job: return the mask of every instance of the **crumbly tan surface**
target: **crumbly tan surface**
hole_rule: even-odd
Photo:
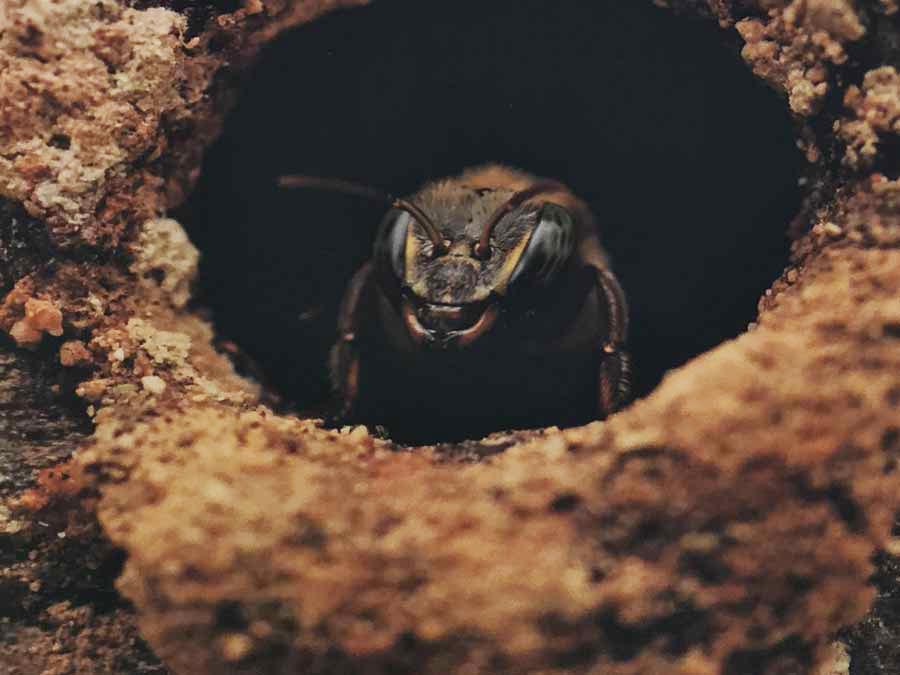
[[[869,167],[879,155],[879,145],[889,141],[900,134],[900,76],[894,66],[883,66],[866,73],[861,86],[851,85],[846,91],[844,103],[853,113],[852,117],[839,125],[838,134],[846,144],[844,163],[853,168]]]
[[[756,74],[787,95],[790,111],[801,116],[808,116],[818,111],[829,90],[829,77],[832,66],[845,64],[847,57],[845,45],[864,37],[865,29],[849,0],[771,0],[760,4],[769,10],[765,18],[747,18],[738,22],[736,27],[745,43],[741,54]]]
[[[21,672],[126,672],[137,667],[186,673],[338,672],[691,674],[840,672],[848,652],[832,642],[837,631],[864,618],[874,599],[872,556],[889,541],[900,485],[900,186],[878,170],[890,158],[896,73],[874,61],[832,108],[825,104],[850,43],[866,40],[868,22],[848,0],[668,2],[684,10],[704,10],[746,41],[744,55],[757,74],[776,86],[799,119],[833,114],[835,124],[804,127],[814,163],[832,180],[828,199],[809,205],[805,234],[795,240],[791,266],[764,297],[753,329],[670,373],[652,394],[601,424],[488,439],[484,445],[505,450],[473,463],[471,446],[399,450],[359,428],[327,432],[315,421],[281,417],[260,404],[258,387],[240,377],[214,348],[211,326],[185,308],[198,256],[178,224],[161,216],[189,190],[203,149],[216,133],[231,92],[217,76],[227,58],[240,65],[277,32],[343,3],[248,0],[230,15],[210,11],[198,33],[172,3],[8,2],[0,12],[0,107],[0,154],[0,262],[24,261],[10,279],[0,275],[0,374],[0,466],[13,477],[0,494],[0,594],[18,604],[0,635],[9,666]],[[59,643],[53,664],[28,657]],[[134,623],[164,666],[138,641]],[[86,582],[77,570],[99,571]]]

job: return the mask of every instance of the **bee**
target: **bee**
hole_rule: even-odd
[[[610,414],[625,403],[629,391],[628,320],[626,298],[601,245],[595,220],[588,206],[559,181],[541,178],[496,164],[467,170],[457,177],[430,182],[408,198],[395,198],[376,189],[346,181],[300,176],[283,176],[282,187],[330,189],[383,202],[391,206],[377,231],[372,258],[358,269],[346,289],[339,313],[337,339],[330,353],[330,372],[340,421],[386,426],[396,439],[419,441],[473,437],[503,429],[575,425]]]

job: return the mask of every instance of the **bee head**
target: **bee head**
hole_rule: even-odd
[[[382,223],[375,245],[376,263],[398,281],[402,290],[402,311],[409,334],[418,342],[465,347],[493,328],[501,304],[509,297],[525,297],[551,285],[573,254],[575,238],[573,217],[565,208],[552,202],[537,203],[530,201],[544,192],[560,191],[560,184],[545,182],[520,191],[475,189],[443,182],[430,186],[411,199],[426,214],[439,236],[433,237],[414,212],[400,208],[391,209]]]

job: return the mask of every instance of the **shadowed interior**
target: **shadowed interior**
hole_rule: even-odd
[[[327,397],[327,351],[334,338],[338,302],[354,270],[368,258],[384,206],[337,194],[277,190],[274,179],[287,172],[350,178],[405,195],[426,181],[495,160],[564,182],[592,206],[630,305],[634,393],[646,395],[669,369],[741,332],[755,317],[757,299],[787,263],[785,229],[800,200],[797,180],[802,163],[782,101],[752,77],[736,53],[723,48],[717,31],[643,3],[552,1],[421,3],[410,0],[382,0],[369,7],[334,14],[285,36],[265,53],[228,122],[224,136],[209,153],[202,177],[190,201],[177,213],[204,254],[198,302],[211,308],[220,334],[234,340],[260,366],[273,387],[296,409],[320,408]]]

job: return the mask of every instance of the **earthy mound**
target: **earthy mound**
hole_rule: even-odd
[[[831,646],[839,630],[863,620],[875,600],[873,555],[888,546],[900,484],[900,181],[892,180],[900,115],[895,3],[838,0],[659,2],[714,15],[729,34],[744,39],[743,55],[756,73],[785,94],[811,165],[807,206],[795,221],[792,265],[761,301],[758,322],[746,333],[671,373],[652,395],[606,421],[581,428],[499,436],[457,447],[398,449],[359,428],[328,432],[314,421],[280,416],[260,404],[257,386],[240,378],[214,346],[212,329],[186,305],[198,255],[177,223],[162,216],[184,198],[233,94],[233,75],[276,33],[344,3],[253,0],[216,10],[183,2],[65,1],[45,5],[17,0],[0,11],[0,196],[0,326],[9,336],[0,347],[0,635],[6,667],[23,672],[149,672],[164,669],[137,636],[133,621],[156,655],[174,672],[395,672],[810,673],[823,666],[846,672],[847,655]],[[894,672],[900,649],[889,640],[900,628],[889,598],[880,600],[871,616],[846,634],[854,673]],[[892,589],[894,558],[882,553],[880,584]]]

